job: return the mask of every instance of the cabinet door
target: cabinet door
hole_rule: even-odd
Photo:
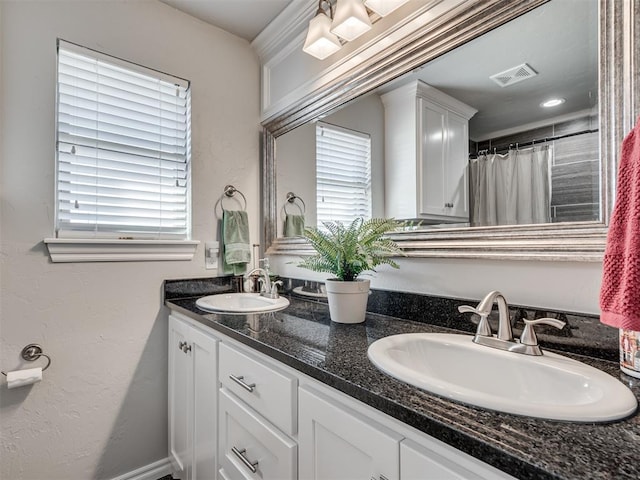
[[[216,457],[217,421],[216,417],[217,387],[217,340],[174,316],[169,316],[169,397],[168,401],[169,425],[169,456],[176,474],[183,480],[214,479],[216,475]]]
[[[420,182],[419,203],[421,216],[441,216],[446,215],[445,198],[445,176],[446,136],[446,128],[447,110],[439,106],[421,99],[418,103],[420,107],[420,122],[418,133],[420,140],[420,152],[418,161]]]
[[[188,476],[187,468],[191,463],[189,459],[191,455],[189,441],[189,388],[191,372],[191,363],[190,359],[181,348],[188,343],[188,325],[172,316],[169,317],[168,354],[169,359],[168,372],[169,396],[168,400],[169,428],[169,457],[176,472],[182,479]]]
[[[468,147],[468,120],[440,106],[421,99],[419,103],[421,112],[419,134],[421,139],[420,166],[420,213],[422,217],[445,222],[469,222]]]
[[[401,441],[400,452],[400,480],[515,480],[509,475],[479,461],[453,448],[432,439],[424,439],[424,445],[408,439]]]
[[[379,479],[397,480],[399,476],[399,444],[401,436],[361,414],[339,404],[332,399],[308,387],[300,387],[299,392],[299,465],[300,479],[326,480]]]
[[[449,111],[447,118],[447,150],[444,168],[444,194],[445,214],[465,222],[469,221],[469,182],[468,165],[469,161],[468,132],[468,122],[465,118]]]
[[[218,343],[216,339],[196,329],[192,329],[189,336],[189,347],[187,353],[191,357],[192,375],[193,380],[189,394],[192,414],[191,424],[192,458],[192,466],[190,478],[194,480],[207,480],[216,478],[217,418],[217,349]]]

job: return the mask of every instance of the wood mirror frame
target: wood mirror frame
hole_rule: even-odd
[[[438,229],[400,232],[392,235],[409,257],[437,257],[536,260],[601,261],[605,247],[608,221],[612,208],[620,144],[624,136],[633,126],[640,111],[640,0],[599,0],[599,106],[601,177],[601,221],[550,224]],[[311,246],[302,238],[277,238],[276,157],[276,138],[415,68],[535,8],[549,0],[469,0],[463,14],[448,12],[420,32],[402,40],[272,117],[263,123],[262,150],[262,252],[268,254],[306,255],[312,252]]]

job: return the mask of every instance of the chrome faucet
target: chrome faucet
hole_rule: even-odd
[[[261,293],[267,291],[265,292],[270,292],[271,290],[270,280],[268,272],[262,268],[255,268],[248,273],[244,275],[245,280],[246,279],[257,273],[260,275],[259,281],[261,286]]]
[[[248,273],[244,275],[245,280],[246,279],[257,273],[261,276],[258,280],[260,284],[260,295],[269,298],[275,299],[279,298],[278,286],[282,286],[284,284],[279,280],[271,283],[270,279],[269,274],[265,269],[261,268],[255,268]]]
[[[477,336],[485,336],[492,337],[492,332],[488,321],[488,317],[492,311],[494,303],[497,301],[498,305],[499,319],[499,324],[497,338],[504,341],[513,342],[513,334],[511,325],[508,305],[504,296],[498,291],[492,291],[484,297],[475,308],[464,305],[457,309],[462,313],[474,313],[479,315],[481,319],[478,328]]]
[[[525,327],[519,341],[513,338],[508,305],[504,296],[498,291],[491,291],[475,308],[464,304],[458,307],[459,313],[474,313],[480,316],[480,321],[473,342],[478,344],[522,354],[533,355],[542,355],[533,327],[537,324],[548,324],[560,329],[565,326],[565,322],[557,319],[547,318],[542,318],[534,320],[528,320],[524,319]],[[493,335],[488,319],[496,300],[498,304],[499,324],[497,336]]]

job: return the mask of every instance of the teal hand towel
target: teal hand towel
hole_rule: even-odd
[[[251,252],[249,240],[249,236],[248,217],[246,211],[232,210],[224,210],[222,222],[223,258],[223,269],[224,273],[232,273],[237,275],[245,272],[247,263],[251,261]]]
[[[304,215],[296,215],[286,214],[285,216],[284,237],[294,237],[303,236],[305,227],[305,219]]]

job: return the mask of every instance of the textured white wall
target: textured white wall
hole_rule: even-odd
[[[400,259],[399,271],[383,265],[371,278],[372,288],[419,293],[454,298],[482,299],[491,290],[500,290],[512,304],[599,315],[598,298],[603,266],[598,262],[566,262],[448,259]],[[320,281],[328,278],[328,274],[318,273],[296,267],[297,257],[277,255],[272,257],[271,264],[273,270],[283,276]]]
[[[193,115],[193,238],[201,241],[217,237],[213,208],[226,183],[233,183],[246,195],[254,243],[259,239],[259,64],[248,42],[196,20],[154,0],[134,1],[4,1],[0,2],[2,65],[1,191],[0,256],[0,366],[4,371],[28,366],[18,358],[20,349],[30,342],[39,342],[54,361],[40,384],[9,391],[0,381],[0,479],[66,479],[110,478],[167,457],[166,396],[167,350],[166,315],[161,304],[161,287],[163,279],[211,275],[203,266],[203,244],[192,262],[50,264],[42,239],[53,234],[54,196],[54,115],[56,36],[191,80]]]

